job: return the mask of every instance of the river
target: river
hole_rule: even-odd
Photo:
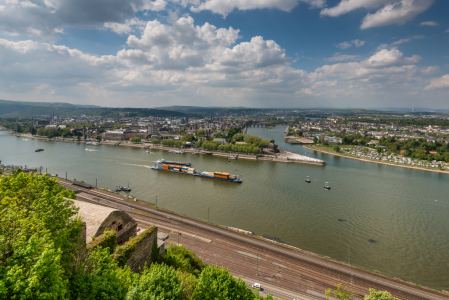
[[[370,163],[321,153],[283,142],[284,126],[271,129],[259,128],[248,128],[248,134],[257,135],[265,139],[275,139],[280,148],[325,160],[327,166],[319,166],[266,161],[234,160],[229,161],[222,157],[188,154],[180,155],[152,149],[150,154],[139,148],[101,145],[93,146],[71,143],[54,142],[18,137],[0,131],[0,159],[5,164],[26,165],[30,167],[43,166],[50,173],[56,173],[60,176],[84,181],[93,184],[98,180],[98,186],[112,189],[117,185],[129,185],[132,189],[131,195],[154,204],[157,195],[158,206],[210,222],[249,230],[303,249],[362,267],[438,289],[449,289],[449,221],[449,187],[447,174]],[[167,160],[190,161],[199,171],[222,171],[240,175],[244,183],[238,184],[154,171],[149,168],[160,157]],[[323,189],[325,182],[329,182],[331,190]],[[310,176],[312,183],[305,183],[306,176]],[[33,152],[37,148],[45,148],[43,152]]]

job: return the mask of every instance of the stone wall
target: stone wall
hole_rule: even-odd
[[[136,231],[137,225],[136,221],[129,216],[126,212],[117,210],[109,214],[107,218],[103,221],[101,225],[95,234],[96,237],[101,235],[106,230],[113,230],[117,232],[117,243],[121,244],[129,240],[129,238],[136,235]]]
[[[145,235],[139,241],[136,246],[135,249],[126,263],[130,267],[133,272],[141,272],[146,263],[148,268],[152,262],[152,258],[155,244],[157,245],[157,227],[152,226],[135,238],[138,239],[141,235]],[[155,247],[157,252],[157,246],[156,247]]]

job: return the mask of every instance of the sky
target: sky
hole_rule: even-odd
[[[205,106],[230,106],[292,108],[383,108],[388,107],[449,109],[449,1],[445,0],[0,0],[0,99],[22,101],[61,102],[117,107],[158,107],[174,105]]]

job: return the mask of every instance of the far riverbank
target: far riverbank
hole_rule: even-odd
[[[269,155],[250,155],[242,153],[226,152],[214,150],[201,150],[197,148],[186,148],[170,147],[148,143],[133,143],[126,141],[100,141],[99,145],[114,145],[118,142],[120,142],[119,146],[124,146],[140,148],[163,150],[163,151],[178,150],[188,153],[219,156],[229,158],[235,156],[239,159],[253,160],[270,161],[289,163],[296,163],[316,165],[325,165],[323,163],[308,161],[306,156],[304,160],[292,159],[288,159],[288,155],[293,154],[285,150],[286,154],[273,156]],[[48,138],[29,134],[19,134],[3,129],[6,132],[16,136],[21,137],[44,140],[48,140]],[[50,141],[63,142],[67,142],[85,144],[84,140],[80,141],[69,138],[55,138]]]
[[[379,161],[363,158],[356,157],[348,154],[339,153],[327,151],[320,149],[315,146],[303,145],[303,147],[310,150],[317,151],[323,153],[330,154],[335,156],[339,156],[348,158],[361,161],[373,163],[398,167],[422,170],[433,172],[449,174],[449,170],[444,170],[436,169],[438,170],[433,169],[414,166],[405,165]]]

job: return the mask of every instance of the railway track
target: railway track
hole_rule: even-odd
[[[226,248],[233,249],[240,249],[239,251],[254,255],[258,254],[265,259],[281,265],[289,266],[291,270],[283,270],[286,278],[282,277],[284,284],[298,285],[294,278],[299,277],[304,284],[302,289],[306,288],[324,294],[324,290],[340,282],[347,284],[352,279],[354,290],[360,295],[366,294],[370,287],[380,290],[387,290],[400,299],[427,299],[438,300],[449,299],[447,295],[425,289],[412,286],[411,284],[361,270],[339,262],[329,260],[299,249],[246,235],[224,228],[205,223],[195,219],[169,212],[151,208],[139,204],[126,201],[126,197],[103,191],[76,186],[76,189],[99,199],[128,207],[132,210],[133,208],[155,216],[154,218],[131,211],[140,217],[158,223],[162,222],[196,235],[201,235],[213,240],[213,245],[207,245],[216,253],[221,253],[220,260],[204,251],[204,244],[185,241],[188,245],[205,257],[221,265],[228,265],[231,271],[235,270],[239,273],[245,273],[237,263],[231,261],[225,256],[231,254],[224,252]],[[234,259],[244,265],[254,265],[254,258],[248,257],[243,259],[233,254]],[[261,263],[260,267],[267,272],[273,273],[274,269],[269,268],[265,263]],[[71,181],[58,178],[61,184],[71,186]],[[297,273],[291,269],[298,269]],[[284,285],[279,281],[280,286]]]

